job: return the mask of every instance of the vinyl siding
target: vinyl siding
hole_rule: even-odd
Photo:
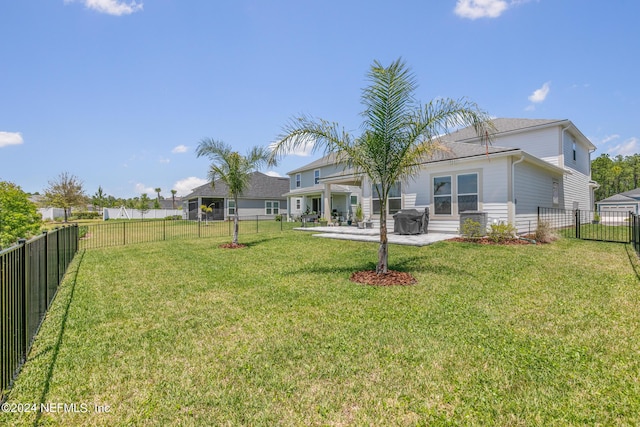
[[[511,134],[503,136],[499,136],[493,141],[493,145],[497,146],[518,148],[534,156],[538,157],[551,163],[557,165],[560,152],[560,137],[561,127],[551,127],[517,134]]]

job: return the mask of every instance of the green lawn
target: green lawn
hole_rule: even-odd
[[[0,425],[142,425],[599,425],[640,425],[640,284],[636,257],[629,245],[562,239],[550,245],[501,247],[445,242],[422,248],[390,246],[390,267],[413,273],[419,284],[406,287],[369,287],[349,282],[350,272],[375,267],[377,244],[313,238],[309,233],[281,232],[239,236],[250,247],[233,251],[217,248],[229,237],[167,241],[85,251],[76,258],[35,343],[29,359],[10,396],[9,403],[55,403],[85,405],[87,412],[0,414]],[[108,412],[97,413],[93,405],[109,405]]]

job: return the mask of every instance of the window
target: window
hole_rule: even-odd
[[[402,202],[401,183],[397,182],[391,186],[387,199],[387,214],[394,214],[401,210],[402,206]],[[372,185],[372,200],[373,214],[378,215],[381,213],[381,206],[378,191],[379,184],[375,184],[377,185]]]
[[[434,177],[433,181],[434,201],[434,210],[436,215],[451,215],[452,211],[451,209],[452,201],[452,193],[451,176],[446,176],[442,177]]]
[[[268,215],[278,215],[279,213],[279,201],[265,201],[265,214]]]
[[[295,175],[295,186],[296,188],[300,188],[301,186],[301,174],[299,173]]]
[[[575,162],[577,160],[576,149],[576,145],[575,140],[572,144],[573,156],[573,161]]]
[[[320,182],[320,171],[321,170],[317,169],[315,170],[314,171],[314,184],[319,184]]]
[[[478,211],[478,174],[474,173],[472,174],[463,174],[457,176],[457,189],[458,213],[466,211]]]
[[[301,210],[301,199],[297,198],[299,199],[296,199],[296,210]]]
[[[350,198],[350,204],[353,205],[357,205],[358,203],[358,196],[356,195],[351,195]]]
[[[231,200],[229,200],[228,203],[228,216],[235,215],[236,210],[235,205],[235,201]]]
[[[552,202],[555,207],[559,204],[559,181],[553,179],[552,184]]]

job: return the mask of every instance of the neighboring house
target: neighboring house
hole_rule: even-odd
[[[482,144],[472,128],[464,128],[441,139],[442,148],[422,163],[422,171],[407,182],[398,182],[388,201],[388,211],[391,227],[393,214],[402,209],[423,209],[428,207],[430,211],[429,231],[457,232],[460,226],[460,212],[485,211],[488,222],[503,221],[513,224],[521,231],[526,231],[537,225],[537,207],[590,210],[594,205],[594,191],[598,185],[591,180],[590,155],[596,147],[568,120],[495,119],[496,132],[490,145]],[[292,190],[286,194],[289,198],[299,194],[309,196],[312,187],[316,198],[335,201],[334,190],[340,196],[356,195],[361,202],[365,216],[375,220],[379,218],[380,203],[375,197],[372,184],[364,178],[333,164],[331,157],[325,157],[290,173]],[[310,182],[309,174],[320,169],[320,178]],[[348,192],[352,185],[358,185],[358,191]],[[347,186],[344,192],[340,186]],[[323,174],[326,169],[328,176]]]
[[[597,210],[602,214],[610,212],[618,212],[625,213],[632,212],[636,214],[640,213],[640,188],[636,188],[636,189],[614,195],[598,202],[596,202]]]
[[[281,195],[289,190],[289,178],[275,177],[258,172],[253,172],[247,189],[238,197],[238,206],[236,207],[226,184],[220,180],[215,181],[215,187],[208,183],[194,189],[192,193],[182,198],[184,208],[187,212],[187,218],[191,220],[223,220],[234,216],[237,208],[239,216],[274,216],[286,213],[287,207],[287,199]],[[202,213],[201,206],[211,208],[211,212]]]

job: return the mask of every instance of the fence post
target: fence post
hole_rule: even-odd
[[[259,217],[260,216],[256,215],[256,233],[260,232],[259,231]]]
[[[575,237],[579,239],[580,237],[580,211],[581,210],[577,209],[575,211],[575,223],[576,227],[575,232]]]
[[[21,309],[20,322],[22,329],[20,332],[19,353],[19,360],[18,365],[22,365],[26,358],[29,339],[28,316],[28,304],[27,267],[27,258],[26,239],[19,239],[17,244],[21,245],[19,250],[20,266],[20,275],[21,279],[19,285],[19,291],[21,295],[20,302]]]

